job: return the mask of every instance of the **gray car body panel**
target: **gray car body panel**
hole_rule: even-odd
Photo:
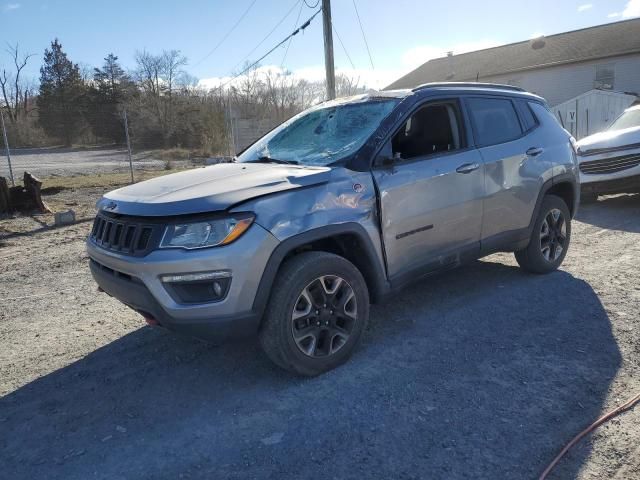
[[[376,214],[376,193],[371,174],[367,172],[357,172],[341,167],[331,168],[327,183],[300,190],[293,190],[249,200],[236,206],[231,212],[251,211],[256,213],[256,222],[270,232],[281,242],[297,235],[330,225],[343,224],[355,222],[364,227],[372,241],[378,262],[384,263],[378,220]]]
[[[169,249],[160,249],[152,252],[144,257],[134,257],[105,250],[88,240],[86,244],[88,253],[91,259],[116,271],[130,276],[142,282],[164,310],[170,317],[186,321],[247,314],[251,312],[260,279],[256,273],[264,270],[271,253],[279,243],[275,237],[258,225],[252,225],[244,235],[242,242],[235,242],[223,247],[195,250]],[[178,304],[168,293],[161,280],[161,275],[172,274],[207,272],[210,271],[230,271],[232,276],[229,292],[223,301],[199,304]]]
[[[226,246],[192,250],[160,249],[138,258],[106,251],[91,241],[86,242],[89,256],[101,265],[140,280],[170,318],[177,322],[211,319],[213,326],[216,318],[261,314],[277,271],[286,254],[282,247],[298,248],[298,241],[317,240],[332,233],[366,235],[367,261],[376,262],[377,284],[388,290],[422,274],[460,263],[463,258],[475,258],[526,241],[544,192],[558,179],[578,185],[576,162],[567,134],[543,105],[540,98],[527,93],[470,87],[440,86],[410,94],[402,92],[400,103],[355,155],[341,164],[323,167],[246,163],[223,164],[162,177],[111,192],[98,202],[98,208],[120,215],[159,217],[211,213],[254,212],[254,224],[236,241]],[[467,148],[383,166],[376,161],[391,136],[415,109],[427,101],[460,100]],[[483,94],[530,100],[540,124],[520,138],[503,144],[476,148],[463,97]],[[225,300],[213,303],[182,305],[175,302],[163,287],[160,277],[164,274],[209,272],[213,270],[231,270],[231,287]],[[478,164],[478,168],[469,173],[455,172],[463,164]],[[544,149],[539,155],[526,155],[531,146]]]
[[[383,236],[388,265],[388,275],[394,277],[434,262],[445,265],[450,254],[468,247],[480,252],[479,245],[482,221],[482,207],[484,184],[484,169],[479,152],[473,148],[469,150],[398,163],[388,168],[375,168],[374,177],[379,190]],[[456,168],[465,163],[478,163],[481,167],[468,174],[463,175],[456,172]],[[451,191],[456,191],[457,195],[451,195]]]
[[[166,216],[201,213],[225,210],[248,199],[283,191],[320,184],[328,181],[330,169],[325,167],[308,167],[289,165],[246,163],[226,163],[190,170],[156,178],[115,190],[107,194],[98,202],[97,207],[113,213],[140,216]]]
[[[542,105],[532,104],[533,111],[541,124],[514,141],[480,148],[486,169],[482,240],[487,239],[510,230],[526,229],[530,222],[542,185],[554,176],[569,172],[575,173],[575,164],[572,160],[572,154],[567,132],[557,128],[557,122]],[[532,157],[526,153],[530,148],[543,148],[542,153]]]

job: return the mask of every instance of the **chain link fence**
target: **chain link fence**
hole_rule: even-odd
[[[19,144],[20,134],[15,125],[5,120],[4,131],[6,138],[0,151],[0,175],[10,181],[11,177],[19,184],[25,171],[41,179],[86,176],[104,176],[110,174],[127,174],[129,181],[137,182],[141,177],[140,172],[158,172],[178,170],[227,161],[258,138],[279,124],[281,120],[270,115],[249,115],[229,108],[224,117],[224,123],[206,134],[218,138],[216,149],[202,149],[200,145],[189,144],[185,145],[177,144],[168,147],[164,146],[161,138],[141,119],[123,109],[118,120],[122,130],[122,141],[109,143],[86,132],[75,145],[66,146],[43,137],[34,145],[25,146]]]
[[[159,176],[227,161],[248,145],[281,122],[271,115],[227,107],[217,116],[203,119],[199,111],[183,111],[175,121],[176,126],[170,135],[163,135],[163,128],[157,121],[136,111],[122,108],[111,116],[102,111],[96,121],[110,120],[110,140],[96,135],[88,122],[75,138],[71,146],[66,146],[44,135],[37,122],[22,123],[9,121],[4,115],[4,126],[0,125],[0,177],[5,177],[8,187],[27,188],[23,177],[27,172],[41,181],[41,199],[52,214],[73,211],[73,217],[78,221],[88,221],[95,215],[95,203],[104,193],[127,185]],[[40,230],[44,224],[54,224],[54,215],[42,217],[35,211],[27,211],[8,202],[0,202],[0,239],[7,233],[14,236],[16,227],[22,234]],[[24,221],[17,223],[4,221],[15,217],[19,210]]]
[[[165,147],[155,138],[145,133],[149,131],[140,121],[123,110],[119,120],[122,130],[122,141],[107,143],[102,139],[92,138],[90,133],[85,133],[74,146],[63,146],[57,142],[46,139],[38,141],[36,145],[23,146],[12,142],[20,140],[20,135],[15,124],[5,121],[3,147],[0,153],[0,175],[19,182],[25,171],[43,179],[54,177],[96,176],[108,174],[127,174],[136,181],[136,173],[144,171],[181,169],[218,161],[231,154],[230,148],[212,154],[204,153],[193,147],[180,145]],[[227,134],[226,129],[216,134],[226,138]]]

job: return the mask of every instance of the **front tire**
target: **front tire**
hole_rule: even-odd
[[[542,274],[551,272],[559,268],[565,257],[569,246],[571,234],[571,219],[569,210],[563,199],[554,195],[546,195],[543,200],[527,247],[515,253],[516,260],[522,269],[534,273]]]
[[[297,255],[286,261],[280,270],[274,283],[272,293],[259,334],[261,345],[268,357],[280,367],[295,373],[307,376],[314,376],[335,368],[345,362],[354,351],[367,324],[369,313],[369,297],[366,282],[357,268],[347,260],[337,255],[325,252],[306,252]]]

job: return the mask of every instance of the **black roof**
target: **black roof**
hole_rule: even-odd
[[[431,60],[389,85],[386,89],[412,88],[427,82],[458,81],[469,81],[484,77],[517,72],[634,53],[640,53],[640,19],[633,19],[547,36],[540,39],[524,41],[463,54],[439,58]]]

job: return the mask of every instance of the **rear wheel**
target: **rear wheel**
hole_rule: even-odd
[[[520,251],[515,252],[515,256],[518,263],[523,269],[535,273],[548,273],[555,270],[560,266],[566,255],[569,246],[571,233],[571,221],[569,209],[563,199],[554,195],[547,195],[542,202],[540,210],[534,226],[528,246]]]
[[[369,311],[369,298],[366,283],[357,268],[344,258],[327,252],[307,252],[295,256],[283,265],[273,285],[273,290],[260,331],[260,341],[265,352],[273,362],[285,369],[302,375],[313,376],[332,369],[345,362],[352,354],[358,343],[367,323]]]

